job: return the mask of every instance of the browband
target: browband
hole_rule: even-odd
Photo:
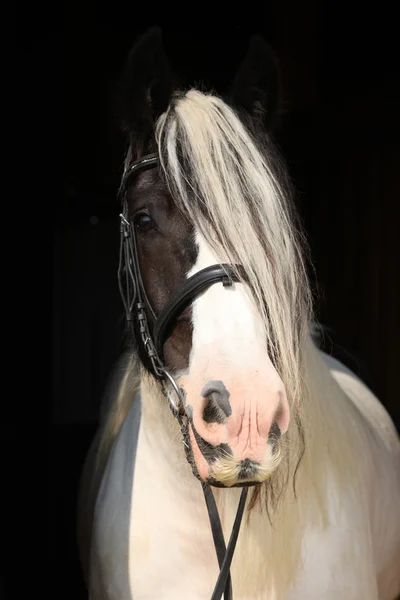
[[[131,184],[133,178],[134,179],[138,172],[152,168],[158,165],[158,155],[155,153],[144,156],[140,159],[136,161],[128,167],[125,171],[123,175],[120,190],[121,195],[125,193]]]

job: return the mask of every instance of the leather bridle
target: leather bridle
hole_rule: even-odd
[[[121,182],[122,212],[120,216],[120,259],[118,271],[119,288],[124,305],[126,318],[130,333],[134,335],[134,320],[138,324],[141,345],[150,362],[153,375],[162,383],[164,394],[167,382],[172,386],[178,400],[177,404],[172,407],[173,413],[178,420],[183,434],[187,435],[188,426],[182,393],[173,376],[165,366],[163,360],[163,346],[172,325],[185,308],[197,297],[212,285],[220,283],[227,287],[239,281],[238,273],[242,273],[241,267],[233,268],[230,264],[213,265],[202,270],[187,279],[176,288],[160,313],[156,315],[147,296],[140,269],[134,224],[129,217],[127,191],[139,173],[150,168],[158,167],[158,154],[150,154],[131,164],[125,171]],[[243,487],[233,528],[226,548],[220,520],[214,496],[209,485],[201,481],[209,518],[220,571],[211,600],[220,600],[224,594],[224,600],[232,600],[232,591],[230,568],[243,514],[248,491],[248,487]]]

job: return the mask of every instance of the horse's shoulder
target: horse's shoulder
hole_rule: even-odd
[[[80,559],[85,578],[87,577],[95,507],[103,477],[113,449],[122,433],[124,422],[129,419],[129,413],[137,414],[136,406],[139,402],[134,403],[137,374],[135,358],[131,351],[122,353],[111,372],[101,401],[99,426],[85,459],[81,474],[78,498],[77,523],[77,534]]]

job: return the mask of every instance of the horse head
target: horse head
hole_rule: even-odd
[[[225,99],[197,89],[177,87],[163,48],[160,30],[155,27],[139,39],[130,53],[124,73],[121,100],[121,124],[129,142],[123,184],[125,218],[135,242],[125,260],[125,269],[131,259],[134,285],[142,295],[132,308],[132,317],[139,358],[150,376],[168,374],[169,396],[173,409],[182,415],[189,460],[200,480],[224,487],[255,484],[268,480],[282,460],[293,410],[298,424],[298,405],[301,374],[301,350],[308,323],[309,293],[290,198],[290,190],[282,163],[270,135],[279,114],[279,71],[273,50],[256,35]],[[157,345],[153,343],[166,312],[170,318]],[[202,287],[202,281],[213,269],[222,276]],[[226,279],[220,274],[226,264]]]

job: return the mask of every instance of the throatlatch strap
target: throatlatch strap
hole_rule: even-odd
[[[219,516],[213,493],[207,484],[202,484],[215,546],[220,569],[219,575],[212,595],[211,600],[221,600],[224,593],[224,600],[232,600],[232,589],[230,573],[230,568],[239,532],[248,491],[247,487],[243,488],[241,494],[237,512],[227,548],[226,548]]]

